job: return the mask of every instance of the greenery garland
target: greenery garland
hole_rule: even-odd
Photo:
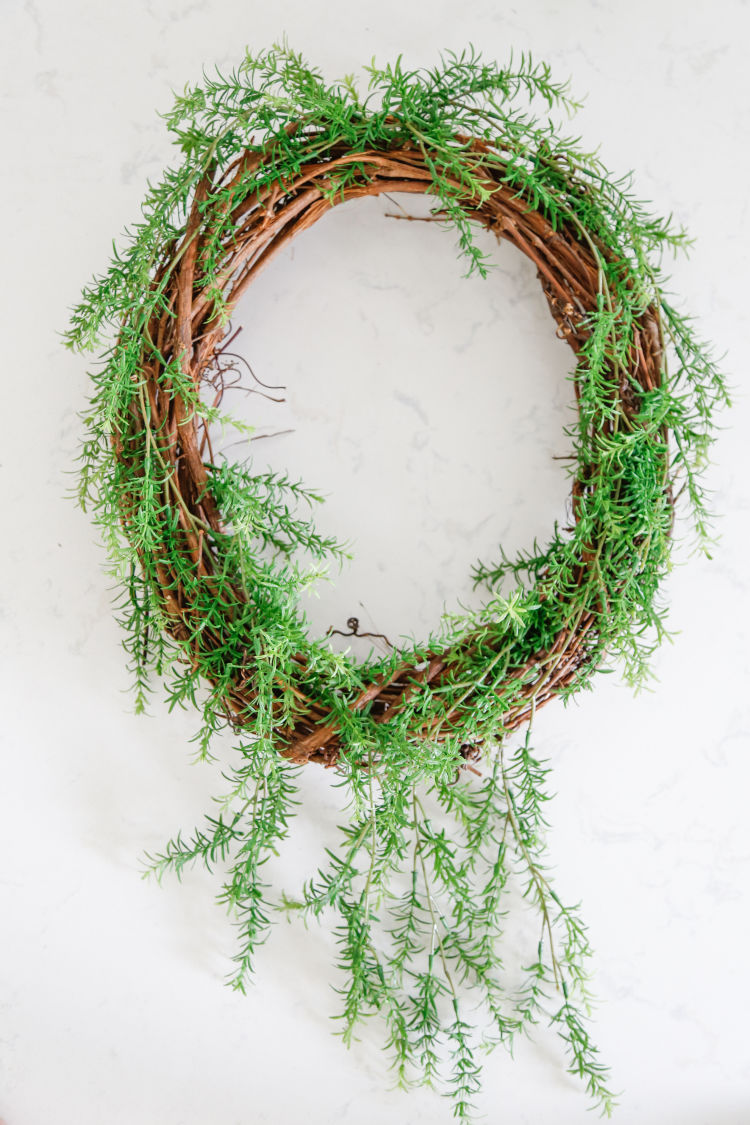
[[[538,706],[586,687],[606,657],[637,686],[666,627],[657,588],[667,569],[676,496],[686,494],[701,548],[709,543],[709,517],[700,475],[726,385],[705,347],[665,295],[660,254],[687,246],[685,232],[654,216],[632,196],[630,176],[619,180],[532,107],[575,109],[567,88],[526,55],[502,68],[473,52],[446,53],[432,71],[370,66],[366,97],[350,78],[330,84],[285,45],[245,58],[236,71],[185,90],[166,117],[183,157],[146,196],[142,219],[106,274],[85,290],[66,337],[70,347],[103,349],[81,452],[80,504],[92,507],[117,575],[139,711],[154,673],[164,682],[170,707],[192,704],[202,710],[198,754],[208,758],[215,733],[229,725],[238,737],[219,811],[189,837],[178,834],[148,865],[159,877],[199,860],[226,871],[219,898],[236,914],[240,938],[232,984],[243,991],[274,911],[334,919],[341,979],[341,1033],[348,1043],[366,1016],[381,1014],[397,1081],[438,1083],[452,1096],[455,1116],[467,1118],[480,1083],[480,1049],[513,1040],[542,1018],[559,1030],[570,1066],[605,1113],[614,1101],[587,1027],[587,936],[576,911],[557,898],[545,865],[543,835],[547,769],[531,748],[527,727]],[[474,235],[481,223],[532,257],[560,333],[576,352],[572,527],[555,529],[547,547],[475,570],[488,595],[481,611],[445,621],[427,641],[358,663],[307,635],[298,595],[343,548],[318,534],[306,509],[320,498],[296,481],[212,456],[211,427],[235,423],[220,407],[230,315],[240,294],[275,251],[337,203],[387,190],[431,193],[438,217],[453,228],[469,272],[489,272]],[[304,761],[332,765],[351,810],[338,843],[298,895],[274,896],[263,867],[289,831]],[[509,904],[537,919],[537,934],[516,970],[502,941]],[[507,735],[524,724],[528,734],[513,750]]]

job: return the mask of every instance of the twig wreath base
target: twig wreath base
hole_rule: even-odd
[[[301,165],[295,178],[248,197],[240,189],[249,174],[273,159],[273,147],[261,154],[248,149],[217,183],[209,173],[197,186],[185,231],[163,292],[164,307],[155,312],[147,329],[159,352],[143,369],[146,414],[137,403],[129,432],[118,434],[118,456],[142,459],[142,436],[146,428],[162,436],[160,453],[174,483],[172,503],[198,576],[210,587],[217,565],[209,544],[222,530],[222,518],[211,491],[212,460],[204,464],[202,451],[211,447],[206,418],[198,414],[190,401],[220,366],[227,316],[271,257],[338,204],[388,192],[429,193],[433,190],[432,152],[409,141],[402,148],[351,152],[347,145],[333,145]],[[464,215],[513,243],[533,260],[560,334],[578,355],[590,336],[589,318],[597,306],[600,267],[575,227],[555,229],[550,221],[503,182],[507,171],[501,163],[483,168],[484,141],[458,136],[469,162],[478,153],[474,171],[488,197],[461,203]],[[572,685],[580,668],[598,652],[596,621],[604,607],[596,603],[568,616],[551,642],[516,666],[506,665],[503,686],[516,679],[519,688],[514,703],[504,712],[503,729],[510,732],[529,719],[530,713]],[[487,651],[486,629],[473,630],[446,648],[398,661],[387,674],[374,677],[346,706],[355,715],[366,707],[371,718],[390,723],[413,694],[449,682],[467,650],[482,644],[486,659],[495,660],[500,644]],[[660,387],[662,347],[658,311],[651,305],[634,321],[632,355],[612,393],[612,420],[603,420],[603,436],[612,431],[621,417],[631,422],[640,407],[640,392]],[[301,694],[291,722],[275,730],[280,752],[294,762],[319,761],[331,766],[339,759],[343,737],[338,711],[325,697]],[[202,605],[196,606],[196,582],[185,583],[167,553],[159,565],[159,582],[165,593],[168,628],[176,640],[193,645]],[[216,315],[215,296],[206,293],[206,275],[195,264],[215,222],[224,222],[223,207],[231,210],[233,231],[216,273],[222,289],[222,315]],[[249,652],[245,661],[232,661],[233,675],[224,695],[234,718],[244,726],[255,707],[254,655]],[[464,714],[473,707],[471,692],[463,702],[410,732],[417,738],[447,740],[463,730]],[[598,563],[607,529],[601,526],[571,578],[570,602],[575,604],[578,591],[592,585],[592,568]],[[578,520],[585,478],[574,479],[573,514]],[[298,682],[305,682],[309,658],[303,652],[294,656]],[[662,478],[666,481],[666,430],[655,436],[661,447]],[[224,646],[224,633],[218,629],[201,644]],[[181,362],[177,387],[170,376],[170,359]],[[201,204],[222,195],[219,213]],[[180,396],[182,379],[189,383],[191,399]],[[237,600],[243,600],[242,586],[238,583]],[[314,134],[307,143],[318,150]],[[497,641],[508,642],[502,630]]]
[[[72,346],[90,347],[108,326],[115,334],[96,384],[82,458],[81,501],[93,505],[124,587],[123,614],[141,707],[153,671],[163,678],[171,706],[197,704],[203,713],[198,752],[207,757],[214,734],[228,725],[239,739],[220,812],[186,840],[179,834],[148,866],[160,876],[200,860],[226,870],[220,897],[237,916],[240,938],[233,984],[243,990],[273,910],[337,917],[343,1034],[348,1041],[366,1016],[381,1013],[398,1081],[446,1081],[457,1117],[468,1117],[479,1083],[481,1045],[506,1044],[543,1017],[560,1030],[574,1072],[606,1113],[613,1099],[585,1023],[588,944],[582,922],[555,894],[543,859],[545,769],[524,739],[511,753],[508,737],[548,702],[586,687],[605,659],[617,660],[635,684],[647,674],[649,654],[665,632],[657,585],[667,569],[678,481],[690,500],[700,541],[708,542],[706,509],[698,473],[711,440],[713,408],[727,398],[724,383],[706,350],[664,296],[657,255],[685,244],[685,235],[648,213],[598,162],[517,101],[574,109],[566,89],[526,58],[503,69],[471,53],[447,56],[433,72],[370,67],[370,95],[363,101],[350,79],[328,86],[300,57],[283,46],[245,60],[237,72],[186,91],[166,118],[183,151],[183,163],[152,190],[128,252],[83,296],[68,336]],[[319,498],[297,482],[215,457],[211,440],[216,424],[238,424],[222,412],[231,314],[266,263],[335,206],[387,192],[433,195],[436,217],[456,231],[470,271],[489,272],[472,234],[479,225],[514,245],[533,262],[560,336],[573,349],[577,406],[570,527],[556,528],[546,549],[475,570],[488,595],[482,611],[446,621],[427,641],[359,662],[308,636],[298,602],[300,591],[342,547],[318,534],[304,507]],[[341,842],[299,894],[274,899],[263,868],[287,834],[304,763],[331,766],[350,796],[350,818],[341,828]],[[514,886],[538,920],[540,938],[516,975],[503,965],[502,940]]]

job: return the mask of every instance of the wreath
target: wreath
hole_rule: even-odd
[[[613,1105],[608,1076],[589,1034],[587,984],[588,942],[583,922],[555,893],[544,856],[546,766],[530,744],[530,722],[540,706],[589,686],[596,668],[617,663],[633,685],[647,677],[649,657],[666,630],[657,588],[667,569],[677,496],[686,496],[700,546],[710,543],[710,522],[700,474],[726,387],[710,353],[665,294],[660,255],[687,246],[685,232],[655,216],[632,196],[630,178],[612,179],[597,157],[563,136],[545,113],[577,108],[566,88],[526,55],[502,68],[473,52],[446,53],[431,71],[371,65],[364,97],[351,78],[331,84],[284,44],[245,58],[236,70],[187,89],[165,116],[182,158],[146,196],[141,220],[107,272],[84,291],[67,334],[71,347],[102,350],[81,453],[80,502],[92,508],[122,587],[121,612],[140,711],[154,674],[164,683],[169,706],[198,706],[198,755],[209,757],[215,735],[229,726],[236,741],[219,810],[188,838],[179,833],[146,866],[158,876],[201,860],[224,871],[219,898],[235,915],[240,939],[230,983],[243,992],[274,912],[331,918],[338,949],[341,1033],[348,1043],[366,1017],[379,1012],[397,1080],[437,1083],[451,1095],[456,1116],[467,1117],[480,1082],[480,1048],[513,1040],[542,1018],[560,1031],[570,1069],[606,1113]],[[357,660],[308,635],[299,593],[345,551],[338,541],[318,534],[310,512],[319,498],[299,481],[213,455],[216,425],[242,425],[223,409],[232,315],[240,298],[270,259],[337,204],[384,193],[430,194],[436,219],[454,231],[468,272],[490,273],[474,236],[479,226],[512,243],[533,262],[559,335],[574,351],[577,408],[569,527],[555,527],[547,546],[475,569],[486,598],[480,611],[445,618],[428,639]],[[289,832],[306,763],[330,766],[349,801],[339,840],[298,894],[275,895],[266,864]],[[509,908],[523,923],[516,945],[506,937]]]

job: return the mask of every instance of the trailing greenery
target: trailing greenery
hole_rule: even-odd
[[[397,1083],[428,1082],[449,1094],[457,1118],[468,1119],[479,1085],[482,1050],[514,1041],[542,1020],[559,1030],[571,1073],[581,1078],[594,1103],[609,1114],[613,1093],[588,1031],[588,940],[577,910],[557,898],[543,850],[548,771],[529,741],[507,738],[508,716],[540,670],[533,660],[586,614],[594,617],[585,660],[562,696],[586,686],[606,656],[637,686],[647,678],[650,654],[667,630],[657,590],[669,564],[674,492],[682,487],[700,548],[710,545],[711,523],[701,477],[713,436],[715,410],[728,399],[721,374],[691,323],[666,296],[661,254],[687,247],[686,233],[649,212],[633,193],[630,176],[614,179],[580,140],[566,138],[545,112],[576,109],[567,87],[525,54],[501,67],[471,51],[445,55],[433,70],[371,64],[364,93],[350,77],[332,84],[284,45],[246,57],[236,69],[187,88],[164,117],[182,156],[147,193],[141,215],[103,276],[92,281],[73,313],[67,339],[71,348],[101,350],[81,454],[80,502],[98,524],[122,592],[120,610],[140,711],[156,678],[164,684],[170,707],[195,706],[203,716],[196,737],[197,756],[209,756],[214,735],[230,723],[225,702],[241,659],[253,658],[254,711],[242,721],[219,810],[189,836],[178,833],[148,865],[158,877],[199,861],[222,872],[220,898],[236,917],[239,942],[231,984],[243,991],[275,913],[330,919],[336,933],[341,1036],[349,1043],[370,1015],[379,1015]],[[576,370],[580,415],[570,434],[576,452],[572,476],[583,485],[574,529],[554,528],[549,544],[475,569],[487,595],[482,611],[449,619],[414,649],[357,661],[308,636],[298,596],[344,548],[317,533],[310,512],[319,498],[299,483],[225,461],[207,462],[212,495],[223,517],[222,531],[198,528],[216,564],[211,585],[186,561],[171,466],[160,454],[163,435],[148,427],[128,438],[132,411],[148,416],[143,364],[159,350],[146,331],[153,313],[166,307],[165,289],[196,189],[208,168],[226,169],[248,148],[269,157],[247,173],[231,200],[284,183],[335,146],[386,151],[408,140],[423,153],[433,179],[432,188],[469,272],[489,273],[467,211],[490,192],[481,168],[493,167],[527,205],[587,243],[599,267],[599,302],[587,314],[588,337]],[[276,893],[265,867],[286,837],[304,784],[300,769],[278,753],[277,734],[300,713],[300,697],[321,700],[337,717],[345,748],[332,776],[346,791],[349,812],[336,845],[299,892]],[[346,704],[372,680],[440,649],[452,653],[453,671],[437,690],[416,690],[387,724]],[[626,417],[614,392],[627,372],[638,320],[650,306],[658,307],[669,358],[660,387],[638,394],[637,411]],[[185,637],[170,632],[159,561],[166,558],[196,607]],[[221,250],[231,232],[231,207],[202,248],[203,288],[222,307]],[[234,423],[193,391],[174,358],[161,357],[171,394],[180,394],[207,426]],[[356,160],[332,183],[332,197],[367,172]],[[218,213],[228,198],[220,176],[203,204]],[[481,749],[480,776],[464,768],[467,746]],[[487,153],[469,157],[465,136],[485,139]],[[116,456],[113,435],[126,443],[128,456]],[[509,918],[519,918],[520,930],[508,941]],[[589,561],[586,581],[578,580],[583,557]]]

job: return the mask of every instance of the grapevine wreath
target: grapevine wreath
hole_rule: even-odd
[[[467,1116],[479,1083],[481,1050],[547,1020],[564,1040],[569,1066],[605,1112],[612,1106],[608,1075],[589,1036],[587,1017],[587,937],[576,912],[558,899],[545,866],[543,840],[546,769],[529,744],[528,726],[538,708],[586,687],[606,659],[637,685],[665,628],[657,588],[667,569],[676,501],[684,493],[704,547],[710,531],[700,472],[726,386],[710,355],[665,295],[659,261],[663,249],[684,247],[687,237],[632,198],[629,178],[618,180],[533,108],[572,110],[568,89],[526,56],[502,68],[474,53],[446,54],[433,71],[371,66],[366,97],[349,78],[331,85],[284,45],[246,58],[235,72],[187,89],[166,116],[182,158],[148,194],[128,246],[87,290],[73,314],[67,342],[78,349],[103,348],[82,451],[80,502],[92,505],[122,584],[122,618],[141,709],[152,672],[163,679],[170,707],[195,704],[203,714],[196,742],[205,757],[222,727],[235,731],[235,750],[218,810],[190,838],[179,834],[147,864],[158,876],[199,860],[224,872],[220,898],[236,915],[240,938],[232,984],[243,991],[274,911],[335,918],[342,1034],[348,1042],[365,1017],[379,1012],[398,1081],[444,1084],[458,1117]],[[432,637],[359,660],[308,634],[299,593],[343,548],[316,531],[309,510],[318,497],[297,481],[214,455],[215,426],[234,423],[221,404],[232,362],[230,317],[253,280],[274,255],[337,205],[386,192],[433,196],[435,220],[453,228],[470,272],[489,273],[474,232],[484,226],[532,260],[560,337],[573,349],[576,401],[570,527],[555,527],[546,547],[475,570],[487,596],[481,611],[446,617]],[[339,841],[297,895],[273,895],[266,863],[287,835],[307,762],[331,766],[350,803]],[[535,928],[516,965],[502,940],[510,904]]]

